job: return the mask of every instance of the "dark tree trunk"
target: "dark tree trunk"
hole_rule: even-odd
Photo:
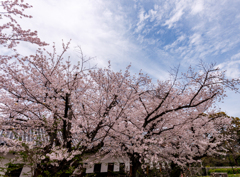
[[[141,167],[140,158],[139,154],[133,153],[135,154],[131,154],[130,156],[130,160],[132,164],[132,170],[130,175],[132,176],[130,177],[142,177],[146,176]]]
[[[42,174],[42,170],[38,164],[37,167],[34,171],[34,173],[33,177],[37,177]]]
[[[233,155],[234,163],[235,161],[235,166],[239,166],[238,161],[238,157],[235,156],[237,155]]]
[[[182,169],[176,164],[172,162],[171,165],[170,177],[179,177],[181,175],[182,171]]]

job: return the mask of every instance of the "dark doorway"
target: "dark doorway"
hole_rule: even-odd
[[[94,173],[100,173],[101,171],[101,164],[95,164],[94,167]]]
[[[113,176],[114,163],[108,163],[108,175],[106,176]]]
[[[94,167],[94,172],[96,175],[96,177],[100,177],[101,176],[100,172],[101,174],[101,164],[95,164]]]

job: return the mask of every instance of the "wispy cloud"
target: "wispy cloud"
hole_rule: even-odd
[[[154,39],[158,48],[163,48],[174,56],[182,56],[180,57],[176,57],[176,60],[182,60],[183,63],[195,63],[198,59],[209,60],[213,61],[218,56],[230,51],[240,45],[240,34],[238,33],[240,24],[238,8],[236,8],[240,3],[236,1],[232,2],[226,1],[216,2],[218,1],[196,0],[172,0],[168,1],[156,1],[150,6],[145,6],[142,1],[140,12],[139,14],[143,14],[141,20],[137,23],[135,31],[141,34],[139,40],[143,44],[151,39]],[[185,36],[184,41],[179,41],[179,37]],[[223,59],[221,55],[218,60],[222,61]],[[143,7],[149,7],[144,9]],[[140,26],[140,30],[138,30]]]
[[[231,57],[232,60],[239,59],[240,59],[240,52],[236,54]]]
[[[224,0],[220,1],[216,0],[153,0],[149,1],[137,0],[132,1],[126,0],[119,1],[103,0],[97,0],[79,1],[71,0],[67,1],[61,0],[36,0],[32,1],[28,0],[35,7],[26,12],[33,15],[34,18],[27,21],[21,21],[24,27],[38,30],[40,38],[50,43],[55,42],[60,46],[62,39],[65,41],[72,39],[72,46],[80,45],[87,56],[97,56],[95,62],[101,67],[107,65],[107,61],[110,59],[114,70],[124,69],[130,63],[132,63],[132,72],[137,72],[142,68],[144,73],[148,73],[155,79],[164,79],[168,77],[167,71],[173,66],[181,64],[183,70],[190,64],[196,64],[201,59],[207,62],[217,62],[222,69],[227,69],[227,77],[236,77],[240,75],[239,71],[240,61],[240,14],[239,9],[240,5],[240,1],[235,0],[231,1]],[[28,53],[33,50],[30,45],[24,44],[21,48],[21,52]],[[77,58],[73,55],[74,62]]]
[[[193,3],[191,7],[191,14],[195,15],[202,12],[204,9],[204,0],[197,0],[194,2]]]
[[[234,61],[229,61],[221,63],[218,65],[217,66],[222,69],[225,70],[226,70],[226,76],[230,78],[239,78],[240,76],[240,60],[236,60]]]
[[[138,19],[139,17],[139,20],[136,26],[137,26],[136,30],[134,31],[139,32],[143,29],[143,28],[145,25],[145,20],[149,18],[151,16],[149,14],[145,13],[145,11],[142,7],[139,12]]]
[[[71,39],[72,41],[72,48],[79,45],[87,56],[92,56],[98,58],[94,61],[100,66],[106,66],[108,60],[111,60],[115,67],[115,61],[122,61],[118,62],[119,68],[124,68],[131,62],[130,59],[132,51],[137,49],[137,44],[134,43],[129,36],[128,32],[129,24],[125,14],[124,10],[120,4],[110,1],[97,0],[79,1],[70,0],[67,2],[63,0],[55,0],[51,1],[35,1],[30,3],[34,6],[29,12],[35,17],[31,21],[23,23],[26,27],[38,30],[40,38],[50,43],[55,42],[60,47],[62,39],[66,42]]]
[[[169,27],[167,28],[171,28],[174,24],[175,23],[180,20],[180,19],[184,13],[182,8],[180,9],[178,9],[170,19],[166,20],[167,21],[163,24],[166,25]]]

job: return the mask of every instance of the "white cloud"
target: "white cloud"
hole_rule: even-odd
[[[179,43],[186,39],[186,36],[184,35],[180,35],[182,36],[178,37],[176,41],[175,41],[171,44],[165,46],[164,49],[166,50],[171,49],[177,46],[178,44],[179,46]]]
[[[145,20],[149,18],[151,16],[147,13],[145,13],[145,11],[142,7],[139,11],[138,18],[139,20],[137,24],[137,28],[136,28],[135,32],[137,32],[137,33],[141,31],[145,25]]]
[[[121,3],[105,0],[96,0],[80,1],[70,0],[67,2],[63,0],[54,0],[50,1],[44,0],[36,0],[30,3],[34,6],[28,13],[33,15],[33,19],[21,22],[25,28],[36,29],[39,33],[40,38],[52,44],[52,42],[56,42],[58,52],[60,52],[62,38],[66,42],[72,38],[71,47],[68,54],[71,55],[71,58],[75,63],[77,59],[74,47],[78,45],[82,48],[84,55],[97,58],[91,63],[93,64],[97,63],[99,67],[106,67],[108,64],[107,60],[111,60],[112,68],[115,70],[125,69],[128,64],[132,63],[132,72],[138,72],[141,68],[145,73],[149,72],[153,78],[154,77],[163,79],[164,71],[153,62],[150,64],[139,60],[150,60],[149,56],[142,49],[144,48],[129,31],[129,26],[133,25],[126,9],[122,7]],[[149,11],[146,14],[143,8],[138,14],[139,26],[143,24],[143,29],[146,20],[154,17],[156,14],[155,10]],[[20,49],[25,54],[34,51],[30,44],[23,44]],[[156,41],[150,38],[146,43],[153,45]],[[151,69],[148,67],[155,68],[157,72],[162,74],[158,75]]]
[[[109,9],[106,9],[103,13],[103,15],[107,18],[111,18],[113,14]]]
[[[204,0],[196,0],[193,4],[191,8],[191,14],[195,15],[196,14],[202,12],[204,8]]]
[[[239,78],[240,76],[240,60],[235,61],[237,60],[233,61],[229,61],[221,63],[218,65],[216,66],[219,67],[221,69],[226,70],[226,76],[229,78]]]
[[[154,19],[155,20],[157,13],[157,11],[152,9],[149,10],[149,15],[151,19],[150,18],[151,23]]]
[[[168,28],[171,28],[174,24],[175,22],[179,21],[183,14],[183,9],[179,9],[170,19],[166,20],[165,24],[164,25],[164,26],[168,26]]]
[[[190,38],[190,42],[191,46],[193,44],[199,44],[201,41],[201,35],[197,33],[194,33]]]
[[[106,66],[108,60],[121,60],[125,65],[130,63],[129,59],[131,50],[137,48],[137,44],[130,40],[127,33],[129,23],[124,17],[126,14],[122,12],[122,10],[117,3],[109,1],[99,0],[79,1],[71,0],[67,1],[61,0],[54,0],[50,1],[44,0],[36,0],[33,2],[29,2],[34,6],[28,13],[33,15],[34,18],[22,24],[25,28],[35,29],[39,32],[39,36],[45,41],[50,42],[48,43],[56,42],[58,48],[60,48],[62,39],[66,42],[72,38],[72,47],[79,45],[81,46],[84,53],[88,56],[96,56],[97,60],[94,61],[100,66]],[[73,61],[77,59],[73,57]]]
[[[168,28],[172,28],[180,19],[182,19],[185,14],[186,11],[188,10],[192,3],[191,0],[180,0],[174,1],[174,0],[165,3],[165,17],[166,15],[165,24],[164,22],[163,26],[168,26]]]
[[[224,103],[217,103],[218,105],[221,109],[221,111],[224,111],[227,115],[231,116],[240,117],[240,111],[239,106],[240,94],[236,94],[236,93],[232,91],[228,91],[226,92],[227,96],[227,97],[223,99]]]
[[[240,53],[238,53],[234,55],[230,58],[233,60],[238,59],[240,58]]]
[[[240,36],[238,32],[240,24],[237,18],[239,12],[236,7],[238,5],[233,6],[233,4],[228,1],[222,1],[218,3],[216,1],[194,0],[184,1],[184,2],[180,0],[176,1],[171,1],[165,2],[169,5],[167,9],[163,8],[165,16],[164,19],[165,20],[163,24],[175,31],[175,36],[181,36],[185,35],[186,37],[185,41],[180,43],[177,38],[176,40],[170,44],[168,43],[164,46],[164,49],[177,56],[181,56],[180,60],[184,60],[183,63],[189,64],[189,62],[193,64],[196,60],[200,59],[207,60],[207,58],[216,58],[216,56],[223,54],[230,51],[235,48],[240,44]],[[218,57],[219,61],[222,57]]]
[[[141,69],[155,78],[163,80],[168,78],[167,70],[172,66],[179,64],[186,66],[198,63],[198,59],[209,60],[208,62],[217,61],[222,68],[227,70],[227,75],[229,78],[240,76],[240,54],[238,50],[240,43],[240,37],[239,30],[240,24],[239,1],[199,0],[195,0],[141,1],[135,0],[135,3],[131,1],[93,0],[82,1],[70,0],[66,1],[62,0],[27,0],[34,7],[26,13],[33,15],[33,19],[27,20],[25,19],[21,20],[25,29],[37,29],[40,37],[49,43],[56,42],[58,49],[63,38],[65,42],[72,38],[72,47],[80,45],[84,53],[88,56],[92,56],[98,58],[94,61],[100,67],[106,66],[108,60],[110,60],[114,70],[124,69],[130,63],[132,63],[132,72],[137,72]],[[32,45],[24,44],[18,49],[24,53],[30,53],[33,49]],[[236,54],[231,57],[231,61],[226,61],[230,52]],[[71,54],[74,61],[76,60],[76,56]]]

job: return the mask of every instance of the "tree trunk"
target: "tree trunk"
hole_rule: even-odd
[[[239,166],[238,161],[237,162],[238,157],[235,156],[237,155],[233,155],[234,163],[235,161],[235,166]]]
[[[34,171],[34,173],[33,177],[37,177],[42,174],[42,170],[38,164],[37,167]]]
[[[141,167],[140,158],[139,154],[133,153],[135,154],[131,154],[130,158],[132,165],[132,170],[130,176],[133,177],[142,177],[146,176]]]
[[[181,175],[182,171],[182,169],[176,164],[172,162],[171,165],[170,177],[179,177]]]

